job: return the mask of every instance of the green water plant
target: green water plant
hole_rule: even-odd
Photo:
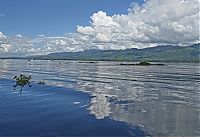
[[[19,76],[15,76],[12,78],[16,81],[12,81],[16,83],[13,85],[14,89],[19,86],[20,88],[20,94],[22,91],[23,87],[27,85],[28,87],[32,87],[32,83],[36,81],[32,81],[32,76],[30,75],[31,76],[27,76],[20,74]],[[36,83],[44,85],[47,84],[43,81],[40,81]]]
[[[46,83],[43,81],[38,81],[37,83],[44,86]]]
[[[131,66],[148,66],[152,65],[159,66],[165,66],[165,64],[153,64],[148,62],[142,61],[144,62],[141,62],[137,64],[123,63],[122,63],[118,65]]]
[[[137,65],[146,66],[153,65],[153,64],[146,62],[140,62],[139,64],[135,64]]]
[[[16,84],[12,86],[15,88],[18,86],[20,86],[20,91],[22,91],[22,88],[26,85],[30,86],[29,87],[33,86],[31,84],[31,79],[32,79],[31,75],[27,77],[28,76],[22,75],[18,75],[20,76],[14,76],[13,80],[14,78],[16,80]]]

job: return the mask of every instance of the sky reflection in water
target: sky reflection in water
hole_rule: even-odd
[[[155,136],[192,136],[199,135],[199,86],[200,82],[199,77],[199,64],[179,63],[178,64],[172,63],[167,63],[167,66],[118,66],[119,62],[108,62],[86,63],[80,63],[77,61],[43,61],[33,60],[29,61],[25,60],[0,60],[1,78],[12,78],[17,74],[32,75],[34,80],[44,80],[49,85],[71,88],[80,91],[88,93],[91,97],[86,108],[89,113],[94,115],[98,119],[102,119],[109,118],[116,121],[122,121],[133,127],[138,127],[145,131],[150,135]]]

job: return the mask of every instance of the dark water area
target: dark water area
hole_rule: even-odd
[[[16,60],[0,60],[0,136],[153,136],[200,136],[200,117],[199,115],[200,109],[199,91],[200,81],[199,63],[166,63],[166,66],[119,66],[120,62],[105,62],[89,63],[77,61],[72,61]],[[24,87],[20,95],[20,89],[13,90],[13,77],[20,74],[32,76],[33,80],[38,81],[45,81],[46,85],[42,86],[35,83],[30,87]]]

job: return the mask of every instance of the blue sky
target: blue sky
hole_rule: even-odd
[[[105,11],[107,15],[120,14],[127,14],[127,10],[130,6],[130,5],[133,0],[1,0],[0,5],[0,13],[4,15],[4,16],[0,18],[0,27],[2,32],[7,35],[11,36],[19,33],[30,37],[34,37],[39,34],[50,35],[62,35],[69,32],[76,32],[77,25],[89,25],[90,19],[89,17],[94,13],[100,10]],[[137,1],[140,3],[143,1],[139,0]]]
[[[0,0],[0,57],[11,56],[21,56],[41,54],[46,54],[58,52],[74,52],[95,49],[105,50],[112,49],[117,50],[121,49],[154,47],[160,45],[171,45],[188,46],[194,44],[199,43],[199,0]]]

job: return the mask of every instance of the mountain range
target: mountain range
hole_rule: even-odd
[[[38,59],[49,59],[54,60],[58,59],[71,60],[83,60],[88,61],[86,60],[95,61],[144,61],[165,62],[199,62],[200,60],[200,45],[198,44],[193,44],[195,45],[187,46],[173,46],[169,45],[163,46],[152,47],[141,49],[135,49],[137,48],[122,50],[89,50],[76,52],[72,52],[52,53],[47,55],[33,56],[29,58]]]

